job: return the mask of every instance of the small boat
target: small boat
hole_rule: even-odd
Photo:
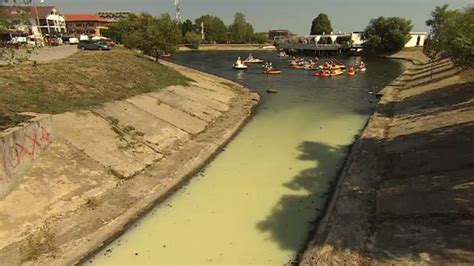
[[[355,71],[354,67],[349,67],[348,71],[348,75],[351,76],[355,75]]]
[[[283,51],[281,52],[280,52],[278,56],[281,57],[288,57],[288,55]]]
[[[248,66],[243,62],[242,61],[239,56],[238,58],[234,64],[233,63],[233,68],[239,70],[244,70],[248,68]]]
[[[366,67],[364,63],[361,61],[358,66],[358,71],[360,72],[364,72],[366,71]]]
[[[243,70],[248,69],[248,66],[244,64],[240,64],[234,63],[233,66],[233,68],[239,70]]]
[[[343,71],[339,69],[331,71],[330,76],[338,76],[343,74]]]
[[[264,60],[253,57],[252,54],[248,54],[250,55],[242,62],[247,63],[263,63],[264,61]]]
[[[303,65],[292,65],[288,67],[291,69],[305,69],[305,66]]]
[[[315,73],[314,76],[319,77],[327,77],[331,74],[326,71],[319,71]]]
[[[263,74],[270,75],[277,74],[281,74],[282,72],[281,70],[271,69],[269,70],[265,70],[264,69]]]
[[[274,89],[267,89],[266,92],[269,93],[277,93],[278,91]]]

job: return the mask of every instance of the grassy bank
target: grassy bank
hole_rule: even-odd
[[[116,48],[115,50],[106,52],[79,52],[67,58],[48,63],[35,65],[27,64],[0,68],[0,112],[6,116],[20,112],[60,113],[68,111],[75,111],[89,109],[110,101],[125,99],[136,95],[153,91],[172,85],[186,85],[189,80],[176,71],[162,65],[138,56],[134,52],[121,48]]]

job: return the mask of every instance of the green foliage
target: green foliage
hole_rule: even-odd
[[[198,29],[197,25],[194,24],[191,20],[187,19],[186,21],[181,24],[181,28],[183,37],[187,35],[185,34],[189,32],[194,32],[194,33],[198,31]]]
[[[189,44],[191,48],[195,49],[199,48],[199,46],[201,42],[201,36],[199,33],[193,32],[190,31],[189,33],[188,31],[184,37],[185,42]]]
[[[210,15],[205,15],[196,19],[195,22],[196,26],[199,31],[201,30],[201,22],[204,26],[205,40],[208,42],[212,42],[223,43],[227,40],[226,36],[227,28],[223,21],[219,17]]]
[[[229,31],[231,36],[231,40],[235,43],[250,43],[252,40],[254,36],[254,30],[252,25],[246,21],[245,15],[243,13],[237,12],[234,17],[234,23],[229,26]]]
[[[320,13],[312,22],[312,24],[310,34],[313,35],[320,35],[324,33],[328,34],[332,32],[333,30],[332,25],[331,27],[331,22],[326,14],[322,13]]]
[[[409,33],[413,27],[410,20],[398,17],[379,17],[379,18],[371,20],[368,26],[365,30],[364,35],[366,41],[364,45],[366,52],[373,53],[384,53],[386,52],[391,53],[400,51],[411,38]]]
[[[11,65],[23,62],[27,60],[31,54],[34,48],[26,47],[22,53],[18,53],[17,47],[8,46],[0,40],[0,62],[3,64]],[[0,34],[6,33],[13,24],[14,26],[14,22],[5,18],[5,17],[0,16]],[[0,0],[0,14],[2,14],[2,8],[1,4],[6,3],[13,3],[25,8],[30,4],[31,4],[31,0]],[[19,22],[24,23],[23,19],[19,19],[18,23]]]
[[[162,14],[158,18],[146,13],[138,15],[130,15],[127,19],[121,20],[111,25],[109,30],[105,32],[106,36],[120,43],[122,43],[128,48],[140,50],[145,54],[158,58],[159,55],[163,53],[172,53],[176,51],[177,46],[181,41],[182,36],[181,29],[175,20],[173,20],[169,14]]]
[[[256,43],[260,44],[267,43],[269,41],[268,36],[268,34],[264,32],[257,32],[259,33],[255,33],[253,37],[253,42]]]
[[[474,67],[474,7],[467,8],[463,11],[455,10],[449,10],[447,4],[437,8],[431,13],[431,18],[425,22],[432,29],[425,48],[425,52],[430,58],[434,59],[440,56],[447,56],[452,57],[453,60],[457,65],[465,67]]]

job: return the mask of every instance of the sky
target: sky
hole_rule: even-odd
[[[271,29],[287,29],[298,34],[308,34],[312,19],[322,12],[328,14],[331,20],[334,31],[340,31],[347,32],[364,30],[370,19],[382,16],[398,16],[411,19],[414,26],[413,31],[428,31],[425,22],[429,17],[431,11],[437,6],[447,3],[452,8],[458,9],[473,4],[473,0],[331,0],[182,0],[182,19],[194,19],[205,14],[210,14],[218,16],[227,24],[232,23],[234,14],[241,11],[246,15],[248,21],[253,24],[256,31],[267,31]],[[46,0],[42,5],[54,5],[63,13],[95,13],[99,11],[117,11],[146,12],[157,15],[164,12],[174,14],[174,0]],[[37,4],[41,0],[34,0]]]

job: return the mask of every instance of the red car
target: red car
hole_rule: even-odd
[[[111,47],[114,47],[116,45],[115,42],[110,39],[106,38],[107,39],[101,39],[104,41]]]

